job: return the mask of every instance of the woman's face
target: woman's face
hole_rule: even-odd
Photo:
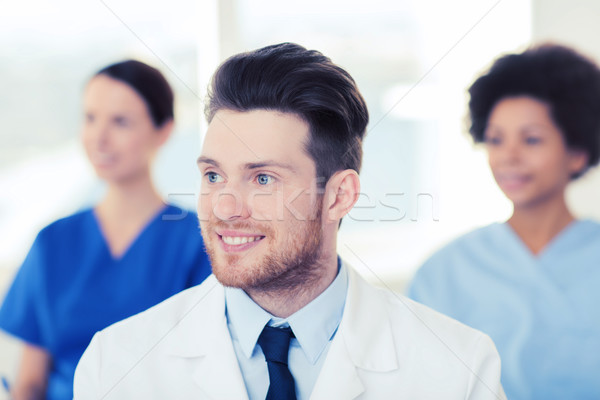
[[[506,196],[511,200],[516,208],[527,208],[564,197],[564,191],[572,175],[586,167],[587,155],[580,151],[574,151],[567,148],[561,131],[551,118],[549,106],[543,102],[527,96],[503,98],[492,108],[485,133],[485,139],[490,167],[497,183]]]
[[[127,84],[104,75],[99,75],[91,79],[86,89],[84,99],[84,107],[85,119],[82,131],[82,140],[88,157],[99,177],[110,183],[125,183],[149,176],[151,162],[156,151],[165,140],[170,130],[170,124],[166,124],[161,128],[155,128],[145,101]]]

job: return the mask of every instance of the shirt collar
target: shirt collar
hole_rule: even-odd
[[[260,307],[241,289],[228,287],[225,288],[226,313],[229,329],[233,339],[237,339],[246,357],[252,357],[258,338],[264,327],[268,323],[273,326],[290,326],[307,359],[314,364],[336,332],[342,317],[348,285],[348,277],[346,268],[338,257],[338,274],[332,283],[317,297],[297,312],[285,319],[275,317]]]

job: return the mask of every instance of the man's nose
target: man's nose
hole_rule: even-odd
[[[249,214],[248,205],[242,192],[238,190],[224,190],[214,195],[212,207],[214,215],[221,220],[226,221],[248,218]]]

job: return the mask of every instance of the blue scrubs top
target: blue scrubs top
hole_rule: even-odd
[[[410,297],[488,334],[494,340],[502,359],[502,381],[507,397],[512,400],[535,399],[600,399],[600,224],[588,220],[572,222],[537,255],[533,255],[508,224],[494,224],[472,232],[458,239],[432,256],[417,273],[409,289]]]
[[[146,309],[182,290],[200,283],[210,274],[210,265],[203,246],[196,215],[169,205],[162,210],[151,220],[124,254],[118,260],[112,257],[93,211],[87,210],[57,221],[43,229],[37,236],[0,309],[0,328],[29,343],[45,349],[53,356],[47,391],[47,400],[72,399],[73,376],[77,363],[95,333],[109,325]]]

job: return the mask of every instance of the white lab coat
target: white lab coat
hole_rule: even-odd
[[[344,314],[310,398],[316,400],[373,399],[489,400],[506,399],[500,383],[500,359],[492,341],[484,334],[397,294],[374,288],[367,283],[349,267],[349,285]],[[96,334],[82,358],[75,373],[74,396],[76,400],[100,399],[111,400],[121,399],[168,400],[198,399],[239,400],[248,398],[227,326],[225,315],[224,289],[212,275],[202,284],[180,293],[146,311],[115,324]]]

